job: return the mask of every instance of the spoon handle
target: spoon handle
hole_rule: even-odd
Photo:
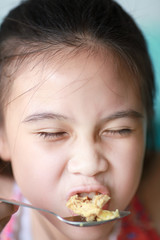
[[[26,203],[15,200],[6,199],[4,198],[0,198],[0,202],[4,202],[5,203],[19,206],[26,207],[40,211],[46,212],[54,215],[57,217],[57,216],[58,215],[53,212],[49,210],[33,206],[33,205]]]
[[[3,198],[0,198],[0,202],[5,202],[3,203],[11,204],[15,205],[29,208],[34,209],[40,211],[46,212],[51,214],[58,218],[59,220],[70,225],[81,227],[86,227],[95,226],[107,223],[108,222],[117,220],[122,218],[125,217],[131,213],[128,211],[121,211],[119,212],[120,216],[113,219],[106,220],[102,221],[98,221],[88,222],[83,218],[80,216],[75,216],[65,217],[63,218],[53,212],[49,210],[33,206],[33,205],[26,203],[14,200],[7,199]]]

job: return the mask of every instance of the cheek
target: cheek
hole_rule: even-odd
[[[27,149],[26,146],[26,142],[18,141],[18,138],[16,144],[14,151],[12,155],[12,162],[13,170],[16,181],[25,197],[27,197],[30,201],[34,202],[34,201],[38,196],[41,200],[45,197],[44,192],[48,192],[48,193],[52,194],[54,188],[56,192],[59,186],[58,184],[64,171],[66,167],[66,154],[62,151],[54,149],[43,147],[39,144],[35,143],[27,143]],[[48,198],[50,197],[52,198],[51,194]],[[35,191],[32,190],[35,189]]]
[[[124,209],[128,205],[135,193],[137,189],[140,180],[143,164],[144,155],[145,149],[145,142],[143,137],[141,137],[141,140],[139,137],[139,144],[137,144],[137,138],[131,140],[126,142],[125,144],[122,143],[120,147],[114,148],[118,150],[117,151],[115,159],[117,159],[114,163],[114,185],[115,183],[114,199],[118,200],[116,205],[118,205],[120,209]]]

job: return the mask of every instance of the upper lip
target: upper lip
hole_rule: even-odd
[[[94,185],[90,184],[88,185],[80,185],[76,187],[70,188],[72,189],[68,192],[67,197],[67,202],[68,200],[71,196],[72,196],[76,194],[83,193],[97,192],[101,194],[106,194],[110,196],[109,189],[108,191],[107,187],[102,186],[104,185],[92,184]]]

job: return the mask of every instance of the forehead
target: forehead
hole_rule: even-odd
[[[27,97],[34,99],[39,96],[45,98],[49,98],[60,99],[68,96],[75,92],[81,94],[85,86],[85,91],[87,91],[86,97],[90,97],[94,94],[97,99],[101,97],[101,94],[114,94],[120,97],[135,98],[140,101],[140,97],[136,87],[134,85],[134,75],[129,71],[124,62],[120,61],[116,56],[109,51],[90,52],[86,51],[81,51],[77,54],[72,54],[65,52],[59,56],[45,57],[41,55],[41,56],[31,59],[32,61],[23,62],[23,65],[17,73],[13,85],[10,98],[10,102],[12,102],[16,99]],[[96,93],[91,90],[96,88]],[[80,97],[77,93],[77,97]]]
[[[17,86],[20,85],[25,87],[45,82],[48,79],[59,74],[64,75],[71,75],[75,77],[75,81],[82,79],[87,79],[91,78],[95,75],[105,74],[105,69],[111,80],[113,75],[117,75],[117,81],[121,84],[127,84],[128,82],[134,86],[135,78],[126,63],[115,54],[109,50],[103,48],[98,51],[86,51],[84,50],[75,52],[71,50],[67,51],[63,51],[57,54],[40,54],[32,57],[28,57],[22,61],[18,61],[18,68],[16,65],[15,75],[13,85]],[[24,79],[23,84],[21,79]],[[107,77],[106,75],[106,80],[108,80]]]

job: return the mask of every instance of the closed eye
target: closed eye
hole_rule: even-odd
[[[45,139],[45,140],[54,141],[58,141],[62,140],[67,137],[68,137],[68,133],[66,132],[38,132],[37,134],[41,137]]]
[[[102,132],[102,135],[104,136],[113,137],[111,136],[115,137],[113,136],[121,137],[130,135],[133,131],[132,129],[126,128],[122,128],[124,129],[119,129],[111,130],[109,129]]]

